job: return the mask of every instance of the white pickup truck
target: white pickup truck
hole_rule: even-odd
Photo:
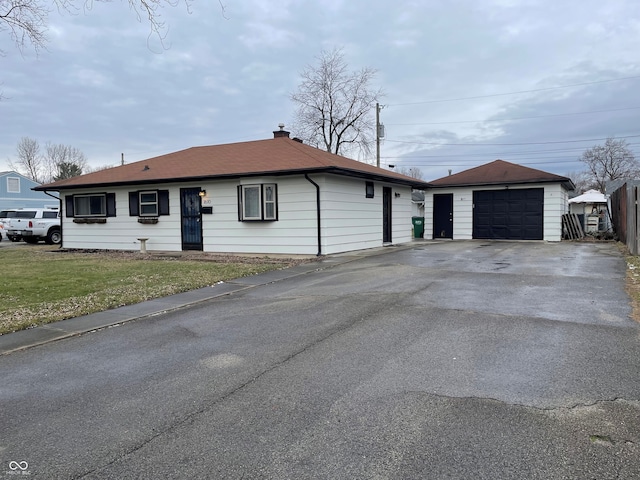
[[[60,244],[62,239],[61,230],[60,213],[58,209],[26,208],[22,209],[17,209],[5,225],[6,234],[8,239],[15,242],[21,239],[28,243],[37,243],[42,240],[49,244]]]

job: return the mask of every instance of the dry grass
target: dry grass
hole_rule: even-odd
[[[2,282],[0,293],[0,334],[7,333],[43,324],[105,310],[203,287],[224,281],[287,267],[311,260],[301,259],[207,254],[200,252],[169,254],[141,254],[136,252],[94,251],[64,251],[57,247],[40,246],[0,249],[0,275]]]
[[[627,268],[626,281],[626,290],[630,297],[632,305],[632,317],[635,321],[640,323],[640,257],[629,255],[627,252],[626,257]]]

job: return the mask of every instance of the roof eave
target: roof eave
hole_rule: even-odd
[[[329,167],[323,167],[276,171],[269,171],[251,172],[216,175],[208,175],[176,178],[139,180],[108,182],[101,182],[77,184],[53,186],[52,184],[35,187],[31,190],[44,191],[61,191],[94,188],[117,187],[135,185],[162,184],[184,182],[190,182],[210,180],[220,180],[246,177],[269,176],[282,176],[315,173],[329,173],[341,175],[387,182],[409,186],[413,188],[422,189],[429,187],[431,185],[416,179],[415,181],[383,175],[331,166]]]
[[[575,187],[573,183],[570,179],[537,179],[535,180],[509,181],[483,182],[456,183],[446,184],[429,184],[430,188],[439,189],[447,188],[466,187],[490,186],[507,185],[524,185],[529,184],[552,183],[560,183],[568,190],[573,190]]]

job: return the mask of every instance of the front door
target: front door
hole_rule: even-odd
[[[453,194],[434,194],[433,197],[434,202],[433,225],[433,239],[442,238],[453,239]]]
[[[181,198],[181,217],[182,239],[182,250],[203,250],[202,231],[201,198],[199,194],[201,190],[200,188],[183,188],[180,190]]]
[[[383,187],[383,243],[392,243],[392,190],[390,187]]]

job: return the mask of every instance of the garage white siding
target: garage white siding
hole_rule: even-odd
[[[468,240],[473,238],[473,190],[500,190],[505,189],[507,185],[498,186],[455,187],[434,189],[425,191],[425,238],[433,239],[433,215],[434,211],[433,194],[453,194],[453,239]],[[521,189],[544,188],[543,229],[543,241],[560,241],[562,237],[561,215],[568,211],[568,194],[560,183],[550,183],[540,184],[533,183],[520,185],[508,185],[509,189]]]
[[[463,188],[445,188],[434,190],[427,190],[425,193],[425,224],[424,239],[433,239],[433,217],[434,209],[433,194],[453,194],[453,239],[458,239],[463,240],[472,238],[473,214],[472,204],[473,190],[465,187]]]
[[[544,194],[544,240],[549,241],[561,241],[562,237],[562,227],[561,218],[563,214],[568,213],[568,192],[559,184],[546,184]]]

